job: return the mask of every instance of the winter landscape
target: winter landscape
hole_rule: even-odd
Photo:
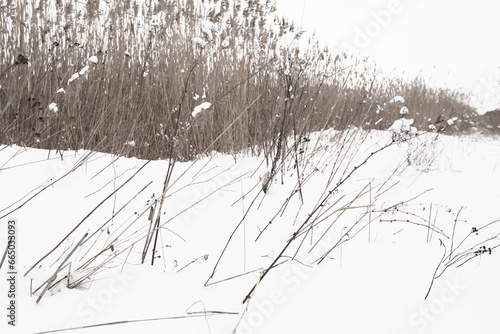
[[[498,333],[500,308],[500,212],[500,127],[499,112],[479,113],[462,91],[429,85],[422,77],[402,77],[385,75],[371,60],[329,50],[279,14],[271,1],[89,1],[84,4],[63,0],[51,2],[1,2],[0,125],[0,222],[2,333],[285,333]]]

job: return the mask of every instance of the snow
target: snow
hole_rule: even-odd
[[[447,124],[451,126],[452,125],[459,119],[456,117],[454,117],[450,119],[447,121]]]
[[[202,48],[204,48],[208,43],[203,39],[199,37],[194,37],[192,40],[193,43],[198,45]]]
[[[90,62],[96,64],[98,62],[98,58],[94,55],[95,56],[91,56],[88,60]]]
[[[65,88],[61,88],[57,90],[56,93],[61,93],[65,94],[66,93],[64,89]]]
[[[89,66],[87,65],[85,66],[80,70],[79,75],[82,76],[88,73],[89,70]]]
[[[76,80],[81,76],[82,76],[86,75],[89,71],[89,67],[90,66],[86,65],[78,72],[74,73],[70,79],[68,81],[68,85],[72,82]],[[89,60],[90,62],[90,59]]]
[[[408,110],[407,106],[403,106],[400,110],[400,114],[403,115],[409,114],[409,108]]]
[[[68,81],[68,85],[72,82],[78,79],[80,75],[79,73],[74,73],[70,79]]]
[[[207,37],[210,42],[213,38],[213,32],[216,32],[217,30],[217,25],[210,21],[206,20],[202,20],[200,23],[200,27],[202,31]]]
[[[391,103],[404,103],[405,101],[403,97],[398,95],[394,97],[388,102]]]
[[[453,250],[466,252],[473,245],[491,247],[500,242],[484,243],[485,239],[498,235],[500,225],[493,224],[481,229],[499,218],[500,182],[500,138],[425,134],[389,147],[374,155],[364,164],[335,192],[316,215],[321,218],[306,239],[299,237],[276,266],[260,281],[261,268],[268,268],[323,196],[345,175],[393,138],[391,131],[352,132],[354,144],[344,145],[343,135],[333,131],[311,134],[299,146],[305,153],[298,166],[308,181],[302,183],[302,196],[294,191],[297,181],[295,166],[287,164],[283,173],[273,178],[266,194],[260,192],[261,177],[270,171],[263,156],[213,154],[197,161],[176,163],[161,216],[162,229],[158,239],[159,250],[153,267],[149,254],[145,264],[139,263],[144,242],[139,240],[129,253],[126,247],[148,231],[149,206],[159,199],[169,161],[150,161],[136,176],[132,177],[147,161],[82,150],[59,152],[13,146],[0,146],[0,217],[24,203],[18,210],[0,219],[2,227],[8,217],[18,220],[18,327],[13,328],[1,321],[1,333],[29,333],[114,322],[147,319],[164,319],[81,329],[74,333],[231,333],[240,322],[236,333],[393,333],[397,334],[438,333],[496,333],[500,325],[500,273],[498,248],[480,255],[458,268],[451,266],[434,283],[428,298],[424,299],[437,266],[443,258],[444,244],[449,252],[454,237]],[[59,277],[71,271],[71,283],[89,271],[75,269],[122,233],[121,242],[115,242],[114,251],[107,250],[88,269],[109,260],[105,267],[79,288],[67,289],[65,280],[51,289],[36,303],[40,290],[31,297],[30,286],[34,290],[53,274],[65,256],[88,231],[99,231],[98,236],[77,251]],[[24,273],[112,193],[58,249],[25,277]],[[242,224],[235,233],[213,276],[205,286],[231,234],[240,220]],[[390,129],[410,131],[413,121],[402,118]],[[260,279],[247,310],[241,301]],[[343,161],[335,160],[340,147],[360,147],[346,152]],[[316,261],[340,240],[344,240],[319,265]],[[6,301],[6,279],[1,279],[0,288]],[[0,231],[0,247],[5,247],[5,232]],[[428,221],[437,229],[429,234]],[[470,233],[473,227],[480,228],[479,234]],[[426,154],[416,154],[423,147]],[[113,254],[127,250],[113,259]],[[324,232],[326,236],[314,246]],[[108,226],[100,228],[110,218]]]
[[[133,141],[129,141],[123,144],[131,147],[135,147],[136,144],[135,141],[131,140]]]
[[[49,110],[55,112],[53,113],[57,113],[58,109],[57,104],[53,102],[51,102],[48,107]]]
[[[389,129],[390,131],[395,132],[408,132],[415,133],[417,132],[416,128],[410,126],[414,123],[414,119],[408,119],[402,118],[397,120],[393,123]]]
[[[209,102],[204,102],[199,105],[195,107],[192,113],[192,117],[195,117],[202,112],[210,108],[211,107],[211,103]]]

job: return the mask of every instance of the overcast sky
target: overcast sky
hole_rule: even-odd
[[[500,107],[500,1],[495,0],[298,0],[276,0],[279,13],[291,18],[299,25],[301,21],[304,30],[315,33],[320,41],[334,49],[338,47],[346,48],[365,56],[369,56],[386,71],[396,70],[414,74],[422,73],[424,77],[431,77],[434,81],[452,88],[461,87],[466,91],[472,91],[476,98],[473,102],[483,110]],[[483,100],[482,106],[476,99]]]

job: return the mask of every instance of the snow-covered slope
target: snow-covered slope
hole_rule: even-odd
[[[108,325],[75,330],[70,333],[134,333],[140,330],[155,333],[230,333],[237,328],[237,333],[497,333],[500,326],[500,271],[497,244],[500,191],[500,143],[498,139],[425,135],[382,149],[394,136],[389,132],[352,132],[347,135],[329,131],[301,140],[296,161],[292,153],[275,176],[267,193],[262,193],[261,178],[271,168],[264,157],[213,155],[194,162],[176,162],[162,210],[154,266],[150,266],[152,243],[142,265],[141,258],[149,228],[151,207],[157,211],[168,162],[120,158],[96,152],[56,152],[1,146],[0,151],[0,213],[1,221],[0,248],[5,249],[7,220],[17,220],[17,328],[7,325],[8,317],[1,322],[2,333],[29,333],[102,324]],[[37,304],[43,285],[61,267],[56,279]],[[7,305],[8,286],[3,278],[0,285],[3,305]],[[96,235],[78,247],[85,234]],[[425,300],[432,278],[442,273],[434,282]],[[256,284],[246,304],[242,302]]]

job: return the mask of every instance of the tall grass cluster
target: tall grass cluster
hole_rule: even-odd
[[[0,0],[0,143],[59,150],[82,148],[148,159],[171,158],[190,160],[200,154],[214,150],[227,153],[249,150],[253,153],[275,154],[286,147],[286,138],[326,128],[345,129],[352,126],[374,129],[386,129],[399,117],[402,106],[389,101],[396,95],[402,95],[418,130],[428,130],[428,125],[456,117],[453,131],[468,131],[472,126],[467,119],[474,117],[474,112],[460,93],[428,87],[422,79],[406,80],[382,77],[367,59],[359,59],[344,53],[336,55],[311,38],[307,44],[297,42],[303,35],[292,22],[278,16],[271,0],[212,0],[88,1],[58,0],[52,1]],[[194,116],[193,110],[204,102],[210,102],[209,108]]]

